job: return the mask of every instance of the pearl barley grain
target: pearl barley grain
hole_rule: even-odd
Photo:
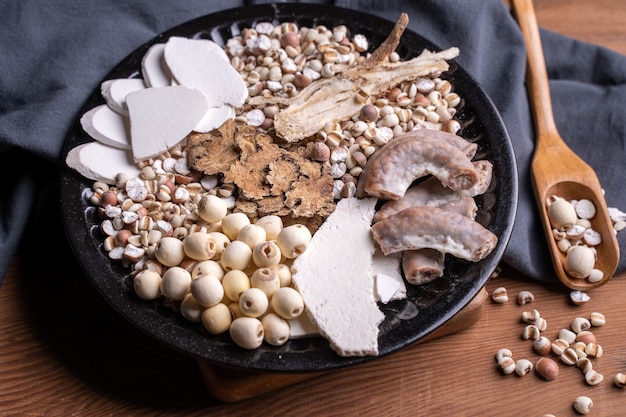
[[[524,305],[533,301],[534,301],[534,296],[532,292],[525,290],[523,290],[519,292],[517,297],[517,301],[519,305]]]
[[[507,302],[508,300],[508,296],[506,288],[502,287],[498,287],[493,291],[492,296],[492,300],[497,303],[502,304]]]
[[[575,399],[575,400],[573,404],[574,409],[581,414],[587,414],[590,412],[592,405],[593,407],[593,402],[591,398],[586,396],[580,396]]]
[[[526,375],[528,373],[533,370],[534,366],[530,360],[526,359],[521,359],[515,362],[515,371],[517,375],[522,376]]]

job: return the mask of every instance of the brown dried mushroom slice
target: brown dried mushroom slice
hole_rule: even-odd
[[[432,248],[459,258],[474,262],[479,261],[488,255],[495,247],[497,243],[497,236],[483,226],[471,219],[458,213],[452,213],[440,208],[430,207],[413,207],[404,210],[386,219],[374,224],[372,228],[373,237],[377,242],[385,255],[391,253],[408,250],[415,250],[425,248]]]
[[[446,141],[434,136],[401,135],[391,141],[372,155],[360,179],[365,195],[386,199],[397,200],[403,196],[414,180],[430,174],[438,178],[443,185],[454,190],[468,189],[478,183],[478,174],[472,163],[463,151]]]

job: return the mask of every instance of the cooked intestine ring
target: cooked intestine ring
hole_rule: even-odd
[[[406,250],[415,250],[425,248],[432,248],[459,258],[474,262],[478,262],[488,255],[495,247],[497,243],[497,236],[477,222],[461,214],[450,212],[441,208],[417,206],[406,209],[386,219],[376,223],[372,227],[373,237],[385,255]]]
[[[454,190],[459,190],[471,188],[479,181],[479,175],[467,154],[474,155],[476,145],[471,143],[456,135],[434,130],[416,130],[397,137],[392,140],[372,155],[359,179],[359,194],[363,194],[384,199],[396,200],[402,197],[413,182],[418,178],[431,174],[439,179],[444,186]],[[462,146],[463,150],[458,147]]]

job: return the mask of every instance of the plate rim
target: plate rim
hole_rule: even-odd
[[[226,347],[218,349],[222,354],[235,353],[239,360],[219,358],[197,352],[203,346],[194,346],[194,352],[190,352],[190,346],[183,346],[175,342],[187,334],[178,332],[176,319],[165,323],[142,323],[139,319],[144,316],[145,308],[139,309],[140,299],[132,300],[117,297],[114,289],[104,288],[94,277],[93,267],[102,267],[92,259],[86,259],[80,252],[82,248],[93,248],[93,224],[88,233],[68,216],[72,212],[88,223],[83,210],[78,205],[85,206],[85,202],[71,201],[68,194],[73,182],[94,183],[83,178],[65,165],[65,170],[61,175],[61,203],[64,227],[73,252],[85,274],[99,292],[115,310],[136,327],[162,343],[184,354],[222,366],[255,371],[288,372],[305,372],[343,368],[383,357],[418,341],[445,323],[470,302],[482,288],[502,257],[511,235],[517,206],[518,190],[517,169],[513,147],[502,118],[494,104],[479,83],[453,59],[457,69],[475,85],[481,104],[490,109],[489,115],[483,114],[478,117],[490,117],[494,127],[504,139],[501,144],[505,150],[507,169],[511,174],[510,182],[511,198],[509,212],[505,214],[507,224],[499,233],[499,244],[486,259],[486,267],[476,272],[480,277],[480,285],[459,298],[452,314],[448,313],[426,327],[417,338],[397,344],[375,356],[341,357],[331,350],[331,355],[322,355],[304,363],[299,361],[306,352],[284,352],[267,346],[262,355],[257,351],[245,351],[235,346]],[[115,66],[101,81],[116,77],[133,65],[138,69],[127,77],[138,76],[141,58],[149,47],[170,37],[183,35],[198,25],[203,25],[207,22],[223,22],[249,20],[253,22],[272,20],[287,22],[286,18],[296,19],[301,14],[315,12],[313,20],[324,21],[342,19],[344,13],[353,17],[373,19],[390,28],[394,23],[372,14],[331,5],[291,3],[273,4],[264,4],[228,9],[191,19],[157,35],[137,48]],[[64,158],[71,147],[90,140],[85,134],[77,135],[80,131],[79,116],[96,102],[103,102],[98,85],[81,107],[78,116],[70,128],[64,143]],[[433,42],[407,28],[403,37],[416,37],[433,50],[441,50]],[[116,265],[103,254],[113,272],[129,274],[128,270]],[[273,352],[275,357],[270,367],[263,361],[265,352]],[[158,332],[169,332],[174,341],[164,339],[154,334]],[[204,29],[205,34],[218,29],[219,25],[215,25],[210,29]],[[320,336],[316,336],[322,346],[328,343]],[[198,333],[202,338],[215,337],[211,335],[202,335]],[[83,239],[77,237],[82,229]],[[196,37],[199,31],[194,30],[192,35]],[[154,312],[162,319],[162,312]],[[141,315],[132,316],[133,312]]]

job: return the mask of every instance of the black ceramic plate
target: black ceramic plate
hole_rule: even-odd
[[[464,100],[456,116],[462,125],[461,135],[479,145],[476,159],[490,159],[495,165],[494,187],[477,199],[480,221],[499,237],[498,246],[487,258],[476,264],[450,258],[446,260],[446,275],[427,285],[408,288],[408,299],[380,306],[386,317],[380,328],[379,345],[380,357],[398,350],[419,340],[443,324],[457,313],[480,291],[499,262],[510,236],[517,203],[517,173],[512,146],[502,121],[493,104],[477,83],[453,61],[450,70],[445,76]],[[109,260],[103,250],[95,209],[85,201],[85,190],[93,184],[68,168],[61,182],[61,201],[66,230],[75,253],[86,274],[105,299],[122,315],[139,328],[163,343],[181,352],[219,365],[262,371],[311,371],[335,369],[368,361],[374,357],[339,357],[322,337],[315,337],[291,341],[280,347],[265,345],[249,352],[234,345],[226,335],[216,337],[204,332],[201,325],[189,322],[159,303],[140,300],[133,292],[128,270]],[[197,38],[207,38],[221,44],[227,39],[259,21],[285,22],[290,21],[309,27],[321,24],[331,27],[344,23],[352,33],[366,34],[373,48],[383,41],[393,26],[392,22],[351,10],[320,5],[276,4],[254,6],[230,10],[195,19],[158,36],[135,51],[110,72],[106,79],[139,76],[141,59],[151,44],[162,42],[174,35]],[[433,50],[441,50],[417,34],[407,31],[403,36],[398,51],[403,59],[411,58],[426,48]],[[82,130],[77,119],[67,137],[65,152],[77,145],[91,140]],[[91,95],[80,114],[103,102],[98,88]]]

